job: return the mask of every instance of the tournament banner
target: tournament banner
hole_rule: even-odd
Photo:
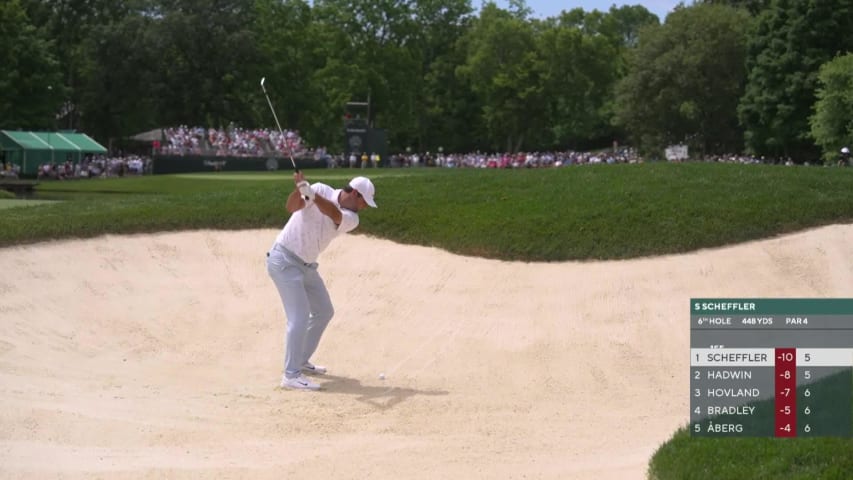
[[[353,153],[359,156],[363,153],[369,153],[368,136],[368,128],[349,127],[345,129],[346,136],[345,153],[346,157]]]

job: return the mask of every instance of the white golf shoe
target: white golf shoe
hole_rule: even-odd
[[[293,378],[282,378],[281,386],[284,388],[299,390],[311,390],[315,391],[321,389],[320,385],[311,381],[306,377],[301,374],[297,377]]]
[[[327,373],[327,368],[323,366],[315,365],[309,362],[307,362],[303,365],[302,370],[304,373],[316,375],[322,375]]]

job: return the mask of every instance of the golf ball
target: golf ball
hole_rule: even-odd
[[[386,379],[385,378],[385,374],[384,373],[380,373],[379,375],[379,379],[382,380]]]

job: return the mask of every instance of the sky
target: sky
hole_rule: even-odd
[[[662,23],[666,16],[682,0],[643,0],[631,1],[609,0],[526,0],[527,5],[532,9],[534,17],[543,18],[557,16],[563,10],[571,10],[575,8],[581,8],[586,11],[591,11],[595,9],[606,12],[613,5],[619,6],[626,5],[643,5],[652,13],[658,16]],[[495,0],[496,5],[507,9],[509,2],[505,0]],[[475,8],[479,7],[479,0],[472,1]],[[684,1],[685,5],[692,2]]]

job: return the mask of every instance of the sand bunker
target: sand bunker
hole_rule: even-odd
[[[460,257],[435,249],[400,245],[362,235],[338,239],[322,257],[320,267],[338,311],[314,359],[331,369],[319,393],[278,390],[283,352],[284,318],[279,299],[265,269],[264,254],[277,232],[271,230],[176,233],[49,243],[0,250],[0,478],[127,479],[438,478],[643,479],[650,454],[689,418],[689,297],[853,297],[853,226],[832,226],[785,237],[690,254],[617,262],[533,264]]]

